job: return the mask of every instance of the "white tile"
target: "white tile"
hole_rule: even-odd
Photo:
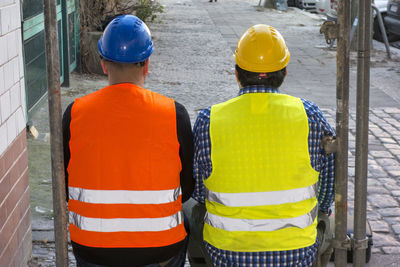
[[[7,127],[6,129],[7,125],[5,123],[1,125],[0,126],[0,157],[6,150],[8,146]]]
[[[26,123],[25,114],[21,106],[17,111],[16,114],[16,119],[17,131],[17,135],[21,133],[25,128],[26,127]]]
[[[6,20],[7,18],[6,9],[1,3],[0,6],[0,36],[5,35],[7,33],[5,24],[3,28],[3,20]]]
[[[25,78],[23,77],[25,76],[24,69],[24,63],[22,54],[20,54],[18,58],[19,74],[19,79]]]
[[[10,60],[17,56],[18,46],[16,35],[14,30],[6,35],[7,48],[7,52],[8,60]]]
[[[11,27],[11,16],[10,12],[12,8],[11,6],[5,6],[7,7],[0,8],[0,11],[2,34],[3,35],[7,34],[10,31]]]
[[[14,30],[14,22],[15,18],[14,11],[14,6],[16,5],[11,5],[7,7],[8,12],[10,21],[8,32],[10,32]]]
[[[11,10],[12,17],[11,15],[11,30],[14,31],[19,28],[21,27],[21,23],[20,14],[19,6],[15,4],[11,7],[12,12]]]
[[[4,73],[4,69],[1,65],[0,68],[0,95],[1,95],[5,92]]]
[[[16,83],[10,90],[11,109],[12,114],[13,113],[21,106],[20,97],[20,87],[19,83]]]
[[[20,54],[19,58],[18,56],[19,75],[19,79],[25,78],[24,77],[24,63],[22,54]]]
[[[15,26],[15,5],[12,5],[8,6],[9,20],[10,18],[9,32],[13,31]]]
[[[22,78],[24,75],[24,68],[23,55],[22,42],[21,29],[18,29],[16,33],[18,48],[17,47],[17,52],[19,59],[19,78]]]
[[[12,62],[7,62],[4,66],[4,74],[5,90],[9,90],[12,86],[13,85],[15,80],[14,77],[14,64],[13,66]]]
[[[11,111],[10,95],[9,91],[7,91],[2,95],[0,97],[0,110],[3,123],[10,115],[11,113]]]
[[[19,61],[18,57],[15,57],[11,62],[11,63],[13,67],[13,75],[14,73],[13,78],[14,76],[13,84],[17,83],[20,79],[20,75],[19,74],[20,70],[19,69]]]
[[[0,1],[0,36],[4,35],[3,34],[3,28],[1,24],[2,22],[2,15],[3,17],[2,12],[3,14],[2,9],[2,4],[1,0]]]
[[[24,117],[27,111],[26,107],[26,103],[27,99],[26,98],[25,85],[25,81],[26,80],[22,79],[20,81],[20,96],[21,100],[20,98],[22,108],[24,112]]]
[[[15,3],[17,3],[15,2],[19,0],[0,0],[0,7],[2,7],[10,5]]]
[[[21,100],[20,98],[21,103],[23,103],[23,99],[24,100],[26,96],[25,89],[25,79],[23,78],[19,81],[20,89],[20,96]]]
[[[7,60],[8,58],[7,53],[7,49],[6,36],[0,36],[0,66],[4,64]]]
[[[15,120],[16,113],[12,114],[6,122],[7,127],[7,131],[8,139],[7,137],[8,143],[9,144],[10,144],[14,141],[17,136],[17,132],[16,119]]]
[[[16,22],[16,29],[21,29],[22,27],[22,22],[21,9],[19,3],[19,1],[15,1],[19,4],[16,5],[16,19],[17,17]]]

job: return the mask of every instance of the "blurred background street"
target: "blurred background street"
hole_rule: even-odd
[[[232,55],[238,39],[245,30],[255,24],[268,24],[278,29],[284,37],[291,54],[291,60],[288,67],[288,75],[280,91],[285,93],[313,101],[322,108],[332,126],[335,126],[336,92],[336,48],[327,46],[324,36],[318,32],[326,16],[305,11],[291,6],[287,11],[259,8],[257,0],[221,0],[215,3],[210,3],[206,0],[161,0],[164,10],[154,22],[149,24],[155,47],[154,53],[150,59],[150,70],[145,87],[175,99],[187,107],[193,124],[198,111],[206,107],[229,99],[237,95],[239,89],[234,74],[234,61]],[[368,191],[368,216],[373,232],[374,245],[372,250],[373,254],[369,266],[397,266],[400,261],[400,169],[400,50],[395,47],[398,43],[391,47],[392,59],[388,59],[383,43],[374,40],[371,55],[371,76]],[[54,240],[52,215],[50,155],[50,150],[47,102],[44,102],[31,119],[32,123],[40,133],[37,139],[29,138],[28,144],[33,240],[32,266],[54,266]],[[350,85],[350,111],[351,109],[349,144],[349,213],[352,213],[354,189],[355,128],[356,52],[351,52]],[[63,109],[76,98],[97,90],[107,85],[106,77],[99,75],[85,75],[73,73],[71,77],[70,87],[62,89],[62,101]],[[74,260],[71,256],[70,264],[74,266]]]

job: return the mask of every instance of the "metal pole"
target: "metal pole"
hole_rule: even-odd
[[[61,118],[61,106],[60,83],[59,56],[56,7],[56,0],[44,0],[44,10],[46,42],[47,80],[50,123],[52,174],[53,207],[54,213],[54,228],[56,248],[56,267],[68,267],[68,250],[66,206],[65,185],[65,179],[63,155],[62,129]]]
[[[349,0],[338,1],[338,25],[337,64],[337,102],[336,125],[338,148],[336,155],[335,174],[335,241],[332,243],[335,248],[335,267],[341,267],[346,266],[347,262],[347,247],[348,243],[347,234],[347,210],[348,154],[348,131],[349,109],[349,76],[350,22],[350,4]]]
[[[69,87],[70,85],[70,73],[69,69],[70,65],[69,56],[70,51],[69,50],[69,28],[68,9],[68,5],[67,0],[61,0],[62,25],[62,41],[63,45],[62,45],[63,65],[63,70],[64,80],[62,85],[65,87]]]
[[[78,27],[77,33],[75,29],[74,28],[75,33],[75,37],[77,40],[76,45],[77,43],[77,52],[76,56],[77,64],[76,70],[78,73],[82,73],[82,68],[81,55],[80,50],[81,52],[80,41],[80,34],[81,30],[80,17],[80,12],[79,14],[80,6],[80,2],[77,1],[79,0],[75,0],[75,4],[77,15],[76,14],[77,19],[76,21],[77,25],[76,27]]]
[[[351,0],[350,14],[351,18],[350,17],[350,22],[354,25],[355,20],[358,18],[359,0]],[[353,37],[353,38],[350,38],[350,47],[351,51],[356,51],[357,49],[357,37],[358,39],[357,34],[359,33],[355,32],[356,33]],[[352,41],[353,39],[354,38],[354,41]]]
[[[371,6],[371,0],[360,0],[359,4],[360,24],[358,30],[358,52],[357,75],[357,103],[356,126],[356,150],[355,183],[355,205],[354,236],[353,244],[354,252],[353,261],[355,266],[365,266],[366,256],[366,249],[368,245],[368,241],[366,238],[366,219],[367,185],[368,157],[368,139],[369,97],[370,75],[370,42],[371,36],[370,32]]]

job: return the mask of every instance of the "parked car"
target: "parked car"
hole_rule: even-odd
[[[301,9],[312,10],[316,9],[315,8],[316,2],[319,0],[287,0],[287,3],[289,7],[297,7]]]
[[[389,42],[394,41],[399,38],[399,37],[391,32],[387,32],[386,20],[385,18],[387,15],[388,0],[375,0],[374,3],[378,9],[384,21],[384,25]],[[378,17],[375,11],[373,11],[373,37],[374,39],[382,42],[383,40],[382,34],[379,25]],[[332,0],[331,4],[330,9],[326,14],[327,18],[327,20],[337,21],[337,13],[338,1],[340,0]],[[399,0],[394,0],[398,3]]]
[[[301,8],[306,10],[310,10],[311,11],[316,9],[316,1],[318,0],[300,0],[300,2],[299,3]]]
[[[383,42],[383,39],[381,31],[379,25],[378,18],[374,10],[373,17],[374,15],[373,28],[373,37],[375,40]],[[385,17],[387,16],[387,12],[388,0],[375,0],[374,2],[380,13],[382,17],[383,21],[385,21]],[[389,42],[396,40],[396,36],[388,32],[387,27],[385,22],[384,25],[386,32],[387,37]]]
[[[384,19],[387,30],[389,34],[393,35],[392,39],[400,39],[400,0],[389,0],[387,7],[387,14],[385,18]]]

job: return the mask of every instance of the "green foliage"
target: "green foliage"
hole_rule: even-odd
[[[136,8],[136,16],[140,18],[141,20],[146,21],[153,21],[157,17],[156,13],[163,13],[163,6],[159,3],[155,1],[151,0],[139,0],[137,5]]]

